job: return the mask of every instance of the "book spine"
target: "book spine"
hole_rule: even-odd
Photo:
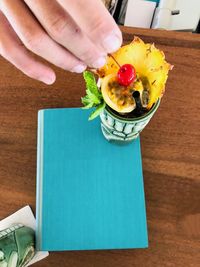
[[[42,202],[43,196],[42,198],[43,186],[43,148],[44,142],[43,138],[44,134],[44,110],[40,110],[38,113],[38,123],[37,142],[37,169],[36,188],[36,248],[38,251],[42,250],[41,240],[42,236]]]
[[[143,166],[141,150],[141,146],[140,137],[138,137],[138,148],[139,146],[138,150],[140,151],[140,154],[138,158],[139,164],[139,166],[141,166],[140,170],[141,182],[142,194],[141,192],[142,198],[143,200],[144,198],[143,205],[143,209],[140,210],[143,212],[143,217],[144,219],[142,223],[143,223],[143,230],[144,228],[146,238],[143,248],[148,248],[149,246],[148,234],[147,219],[146,203],[145,198],[146,200],[145,195],[144,181],[143,170]]]

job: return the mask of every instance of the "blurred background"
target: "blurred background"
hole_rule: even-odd
[[[171,30],[182,31],[188,31],[198,33],[200,33],[200,0],[103,0],[103,1],[118,24],[128,26],[143,28],[150,28]]]

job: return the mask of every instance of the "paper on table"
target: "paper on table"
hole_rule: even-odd
[[[5,229],[6,228],[11,227],[9,226],[15,223],[20,223],[26,226],[30,227],[35,230],[36,226],[36,223],[35,218],[30,207],[28,205],[24,207],[6,218],[0,221],[0,231]],[[37,251],[33,259],[31,260],[27,266],[32,265],[32,264],[41,260],[47,257],[50,254],[47,252],[45,252]]]

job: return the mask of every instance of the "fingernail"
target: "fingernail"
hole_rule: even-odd
[[[72,70],[72,72],[78,73],[82,73],[86,68],[88,66],[84,65],[79,65],[75,66]]]
[[[106,61],[106,58],[104,57],[102,57],[97,60],[92,64],[94,68],[99,68],[105,65]]]
[[[115,51],[119,49],[122,43],[122,41],[120,37],[119,38],[116,34],[112,34],[108,36],[104,39],[103,44],[104,49],[109,53],[115,52]]]
[[[50,85],[54,83],[56,78],[54,77],[44,77],[40,80],[43,82],[48,85]]]

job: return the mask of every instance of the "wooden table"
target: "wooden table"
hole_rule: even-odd
[[[148,267],[155,266],[200,267],[200,132],[200,36],[189,33],[181,33],[153,30],[147,30],[123,28],[125,42],[131,41],[135,33],[145,41],[154,43],[165,52],[167,60],[176,66],[170,75],[164,96],[159,110],[141,136],[147,212],[149,236],[149,248],[144,250],[125,250],[51,253],[47,259],[34,265],[37,266],[96,267]],[[29,79],[1,58],[0,63],[0,177],[1,181],[0,192],[0,220],[28,203],[35,212],[36,162],[36,145],[37,111],[42,108],[65,107],[75,107],[80,106],[80,97],[84,95],[84,83],[81,75],[73,74],[57,69],[57,82],[51,86],[46,86],[39,82]]]

